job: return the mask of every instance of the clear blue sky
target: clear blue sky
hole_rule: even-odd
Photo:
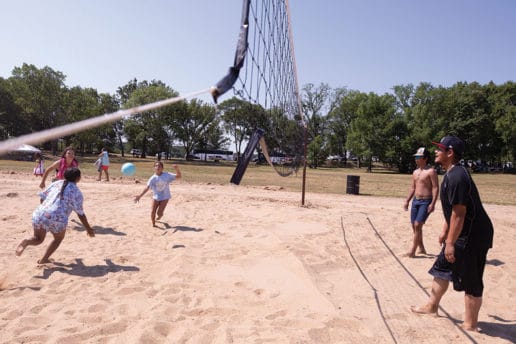
[[[155,0],[151,1],[121,0],[19,0],[2,2],[0,14],[0,77],[10,77],[13,68],[28,62],[40,68],[47,66],[66,74],[66,86],[93,87],[99,91],[114,94],[116,89],[136,77],[139,81],[157,79],[183,94],[208,88],[224,76],[233,59],[238,34],[241,11],[241,0]],[[299,85],[327,83],[331,86],[379,93],[390,92],[393,85],[426,82],[447,87],[459,81],[486,83],[492,81],[498,84],[516,80],[516,0],[290,0]]]

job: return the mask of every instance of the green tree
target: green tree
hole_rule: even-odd
[[[170,135],[169,128],[173,126],[177,110],[178,112],[181,107],[180,103],[136,114],[125,120],[124,124],[126,137],[132,144],[133,147],[141,147],[143,157],[152,152],[160,152],[168,148],[170,140]],[[128,99],[123,105],[124,108],[131,108],[139,105],[146,104],[173,97],[178,96],[178,93],[160,81],[154,81],[150,83],[145,81],[137,84],[137,88],[128,93]]]
[[[0,139],[4,140],[9,138],[18,136],[24,134],[28,125],[25,119],[21,114],[22,110],[15,102],[14,99],[9,90],[8,81],[0,77]]]
[[[108,126],[104,127],[103,133],[100,133],[105,148],[107,146],[110,150],[114,150],[114,148],[117,144],[123,157],[124,156],[123,133],[123,121],[121,120],[113,123]],[[100,113],[111,113],[116,112],[119,108],[119,104],[117,100],[116,96],[111,95],[106,93],[100,93],[99,96],[99,107],[101,111]],[[97,147],[100,149],[102,147]]]
[[[342,88],[339,92],[338,102],[335,108],[328,114],[328,132],[329,154],[341,156],[346,160],[348,149],[347,151],[346,142],[352,123],[356,116],[359,105],[367,99],[367,94],[354,90],[348,91]]]
[[[317,87],[310,83],[302,87],[302,104],[303,114],[306,120],[308,139],[310,141],[318,136],[323,137],[326,133],[326,115],[331,112],[334,105],[334,94],[331,88],[328,84],[322,83]]]
[[[316,168],[322,164],[328,155],[326,148],[324,145],[324,141],[321,136],[317,136],[308,144],[307,149],[307,158],[309,167]]]
[[[183,105],[180,111],[176,111],[171,122],[171,128],[175,134],[175,138],[181,142],[185,150],[185,156],[190,155],[195,147],[199,146],[208,135],[211,124],[217,120],[217,113],[214,107],[203,103],[201,100],[193,99],[188,102],[183,102]]]
[[[78,86],[76,86],[64,93],[62,106],[63,112],[70,123],[79,121],[94,117],[102,114],[102,109],[100,105],[100,98],[96,90],[91,88],[84,89]],[[112,129],[109,134],[105,132],[112,126],[108,125],[79,132],[68,137],[64,138],[66,146],[73,145],[78,153],[81,154],[97,151],[98,147],[103,145],[103,139],[113,136]]]
[[[352,124],[351,129],[348,135],[347,146],[351,148],[352,153],[361,159],[364,159],[368,164],[368,170],[372,172],[372,163],[373,157],[377,158],[381,161],[385,158],[388,147],[393,144],[393,138],[394,136],[392,122],[395,117],[395,100],[394,96],[387,94],[380,96],[373,93],[369,93],[364,101],[358,106],[357,115]]]
[[[266,136],[271,138],[275,135],[272,131],[271,120],[261,105],[257,104],[253,104],[247,101],[234,97],[233,97],[221,103],[218,107],[223,122],[223,126],[226,134],[230,136],[235,144],[238,159],[241,155],[243,143],[249,139],[254,130],[258,128],[262,129],[266,132]]]
[[[514,157],[516,156],[516,83],[511,81],[497,87],[494,85],[489,85],[488,87],[496,89],[489,96],[489,100],[492,105],[492,110],[495,123],[495,129],[498,135],[501,139],[503,143],[500,153],[502,157],[505,161],[514,161]]]
[[[8,79],[10,83],[10,92],[13,97],[15,102],[22,110],[21,115],[26,124],[25,133],[44,130],[64,124],[66,121],[62,107],[64,94],[67,89],[64,82],[66,77],[63,73],[54,70],[47,66],[39,70],[36,66],[24,63],[21,67],[15,67],[12,72],[12,76]],[[53,141],[53,149],[55,153],[55,141]]]
[[[479,158],[485,161],[489,161],[494,158],[500,159],[499,149],[502,145],[502,141],[495,131],[495,123],[493,119],[491,105],[488,100],[486,89],[475,82],[469,84],[464,82],[460,82],[449,88],[449,98],[452,105],[448,114],[449,122],[448,134],[454,134],[462,138],[466,144],[465,159],[472,159]]]

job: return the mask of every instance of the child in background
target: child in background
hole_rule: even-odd
[[[74,167],[78,167],[79,163],[75,158],[75,150],[70,146],[65,148],[62,155],[60,159],[52,163],[43,174],[41,183],[40,184],[40,188],[45,188],[45,182],[48,175],[51,171],[56,170],[57,172],[55,177],[53,181],[60,180],[64,179],[64,173],[67,168]]]
[[[35,153],[34,159],[36,164],[33,171],[33,174],[36,176],[42,177],[45,171],[43,159],[41,153],[37,152],[39,153]]]
[[[49,258],[58,247],[64,238],[69,216],[73,210],[77,213],[80,220],[86,229],[89,236],[94,238],[95,234],[89,223],[83,210],[83,196],[76,184],[81,180],[81,171],[77,168],[73,167],[67,169],[64,174],[64,180],[59,180],[53,183],[44,191],[39,194],[41,198],[41,205],[32,213],[33,233],[33,237],[22,240],[16,249],[16,255],[20,256],[28,245],[40,245],[45,239],[47,232],[51,232],[55,238],[49,245],[42,259],[38,260],[38,264],[44,264],[50,262]]]
[[[102,152],[98,155],[100,162],[98,168],[99,175],[98,176],[97,181],[101,181],[102,172],[103,170],[106,176],[106,181],[109,182],[109,175],[108,171],[110,163],[109,158],[109,154],[106,148],[102,148]]]
[[[163,171],[164,167],[163,163],[160,160],[154,163],[154,175],[149,178],[146,188],[143,190],[141,194],[134,197],[134,201],[138,202],[145,193],[151,188],[153,192],[153,198],[151,210],[151,220],[153,227],[156,227],[155,221],[162,218],[165,209],[171,196],[169,184],[175,180],[181,178],[181,173],[178,165],[171,165],[175,170],[175,174]]]

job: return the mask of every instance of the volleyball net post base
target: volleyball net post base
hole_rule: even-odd
[[[247,168],[249,163],[252,159],[253,153],[260,140],[264,134],[264,130],[260,129],[256,129],[251,136],[249,141],[243,154],[239,158],[236,168],[232,176],[230,181],[232,184],[239,185]]]

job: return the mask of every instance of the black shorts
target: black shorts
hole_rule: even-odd
[[[445,244],[429,272],[433,276],[444,280],[453,281],[453,288],[457,291],[465,291],[466,294],[476,297],[481,297],[483,293],[483,276],[487,254],[489,248],[468,247],[459,239],[455,245],[455,263],[449,263],[444,256]]]

